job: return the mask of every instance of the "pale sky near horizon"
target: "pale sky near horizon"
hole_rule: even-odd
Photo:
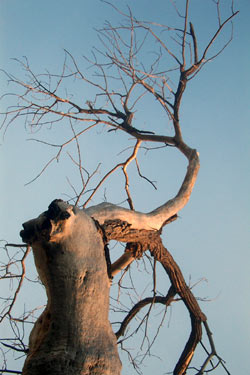
[[[201,166],[196,186],[187,207],[180,213],[180,219],[168,226],[163,235],[165,243],[181,267],[187,282],[190,276],[193,283],[202,278],[208,281],[199,284],[194,294],[199,297],[208,298],[209,302],[201,302],[201,306],[208,318],[218,353],[226,362],[231,375],[241,374],[250,375],[248,361],[250,342],[250,304],[249,190],[250,175],[249,160],[249,148],[250,134],[249,127],[250,47],[249,0],[237,0],[233,6],[241,12],[234,20],[234,39],[226,50],[214,61],[208,64],[197,78],[190,85],[183,99],[182,115],[184,139],[200,152]],[[0,68],[17,75],[22,74],[17,63],[11,59],[26,56],[36,75],[47,69],[52,72],[60,71],[64,60],[64,48],[81,61],[83,55],[90,55],[92,46],[98,44],[95,29],[101,27],[106,19],[118,23],[117,15],[106,5],[97,0],[46,0],[39,2],[28,0],[0,0]],[[8,130],[0,142],[1,191],[1,227],[0,238],[13,242],[20,242],[19,233],[23,222],[40,214],[54,198],[68,199],[65,194],[73,194],[65,176],[71,178],[75,185],[79,184],[79,177],[66,155],[57,163],[53,164],[40,178],[31,184],[25,185],[35,176],[54,153],[46,146],[32,142],[26,142],[28,138],[40,138],[48,142],[62,140],[70,133],[65,127],[33,134],[25,130],[21,117]],[[150,180],[157,180],[157,192],[145,183],[139,182],[132,190],[137,210],[149,211],[176,193],[186,167],[186,161],[173,150],[165,149],[154,153],[140,153],[142,172],[144,165]],[[115,134],[98,131],[82,142],[89,168],[95,169],[99,157],[103,161],[102,172],[122,157],[117,152],[126,148],[128,136],[116,138]],[[167,320],[164,333],[156,342],[153,353],[161,353],[162,361],[157,361],[151,356],[142,368],[144,375],[148,375],[155,371],[159,375],[171,370],[171,357],[178,345],[183,345]],[[129,4],[136,17],[165,24],[173,23],[165,9],[165,0],[155,0],[154,5],[148,0],[118,2],[123,6]],[[205,43],[204,35],[209,32],[209,20],[213,13],[202,14],[202,7],[196,9],[197,0],[191,1],[197,35],[200,43]],[[119,202],[120,174],[110,180],[110,187],[107,191],[107,200],[115,203]],[[160,128],[163,117],[156,112],[139,117],[145,128],[151,120]],[[4,74],[0,73],[0,95],[13,90],[14,86],[7,85]],[[175,306],[172,312],[173,326],[188,327],[179,311],[174,322]],[[77,85],[77,96],[86,102],[89,92],[83,92]],[[133,372],[126,359],[123,375]],[[102,191],[93,203],[99,203],[106,192]],[[224,375],[223,368],[218,368],[213,374]],[[4,102],[0,102],[0,112],[4,111]],[[16,368],[16,361],[12,359],[12,368]],[[24,293],[22,299],[31,298]],[[39,304],[39,295],[34,297]],[[135,174],[131,167],[131,177]],[[222,4],[231,3],[226,0]]]

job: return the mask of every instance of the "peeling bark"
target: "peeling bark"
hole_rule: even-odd
[[[171,283],[171,287],[166,297],[155,296],[151,298],[141,301],[131,309],[127,316],[122,323],[120,328],[116,334],[119,337],[124,334],[125,329],[130,320],[133,318],[142,307],[149,303],[162,303],[166,305],[170,304],[175,294],[179,295],[189,312],[191,324],[191,329],[189,337],[173,372],[174,375],[184,375],[193,357],[196,348],[202,337],[202,323],[205,323],[207,318],[201,310],[199,305],[191,290],[186,283],[179,267],[167,249],[163,245],[160,235],[160,231],[138,230],[132,229],[129,223],[109,220],[103,225],[107,238],[127,242],[126,252],[112,266],[114,272],[116,268],[120,268],[123,261],[125,266],[136,258],[140,257],[145,250],[149,250],[154,259],[161,263],[167,274]]]

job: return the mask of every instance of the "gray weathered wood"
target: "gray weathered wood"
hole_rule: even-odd
[[[109,305],[109,283],[102,236],[98,231],[93,220],[81,210],[76,210],[62,202],[54,202],[54,206],[58,208],[56,214],[50,210],[41,215],[36,219],[24,224],[24,231],[20,232],[25,242],[31,242],[37,269],[40,277],[46,289],[48,300],[47,307],[36,323],[30,335],[30,348],[23,370],[23,375],[57,375],[68,375],[72,374],[97,375],[101,374],[112,375],[120,375],[121,365],[117,350],[116,339],[108,319]],[[51,220],[50,216],[56,216]]]

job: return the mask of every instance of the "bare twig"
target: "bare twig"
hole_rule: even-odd
[[[19,279],[18,285],[15,291],[13,298],[12,297],[11,302],[8,307],[8,308],[4,314],[0,317],[0,323],[3,321],[6,316],[10,316],[11,314],[12,309],[16,301],[18,295],[21,289],[25,276],[26,270],[25,261],[27,257],[31,250],[31,246],[27,246],[26,250],[24,252],[23,256],[20,261],[22,269],[21,275],[19,276],[20,280]]]

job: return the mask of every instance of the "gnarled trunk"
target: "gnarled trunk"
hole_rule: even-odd
[[[46,309],[36,323],[30,335],[29,352],[23,368],[23,375],[59,375],[116,375],[120,374],[121,365],[116,346],[116,339],[108,320],[109,304],[109,280],[104,248],[104,238],[113,239],[129,242],[141,242],[144,231],[152,235],[159,234],[159,230],[185,206],[189,198],[195,182],[199,168],[199,159],[197,151],[183,146],[185,152],[189,162],[186,174],[181,187],[176,196],[151,212],[146,214],[129,210],[108,203],[104,203],[84,210],[80,210],[59,200],[52,202],[48,210],[35,219],[23,224],[24,229],[21,233],[23,241],[32,245],[36,266],[40,277],[46,289],[48,300]],[[114,275],[134,260],[133,251],[123,254],[110,268],[110,273]],[[115,229],[118,225],[120,235],[116,238]],[[112,223],[110,236],[106,229]],[[130,233],[126,238],[126,231]]]
[[[87,374],[95,375],[102,374],[119,375],[121,368],[121,364],[117,350],[116,339],[108,319],[109,305],[109,281],[105,257],[103,240],[93,220],[81,210],[76,209],[59,201],[55,201],[50,205],[49,210],[37,218],[24,224],[24,230],[20,233],[24,241],[32,244],[35,262],[39,275],[46,289],[48,300],[47,307],[36,323],[31,333],[29,352],[23,368],[24,375]]]

